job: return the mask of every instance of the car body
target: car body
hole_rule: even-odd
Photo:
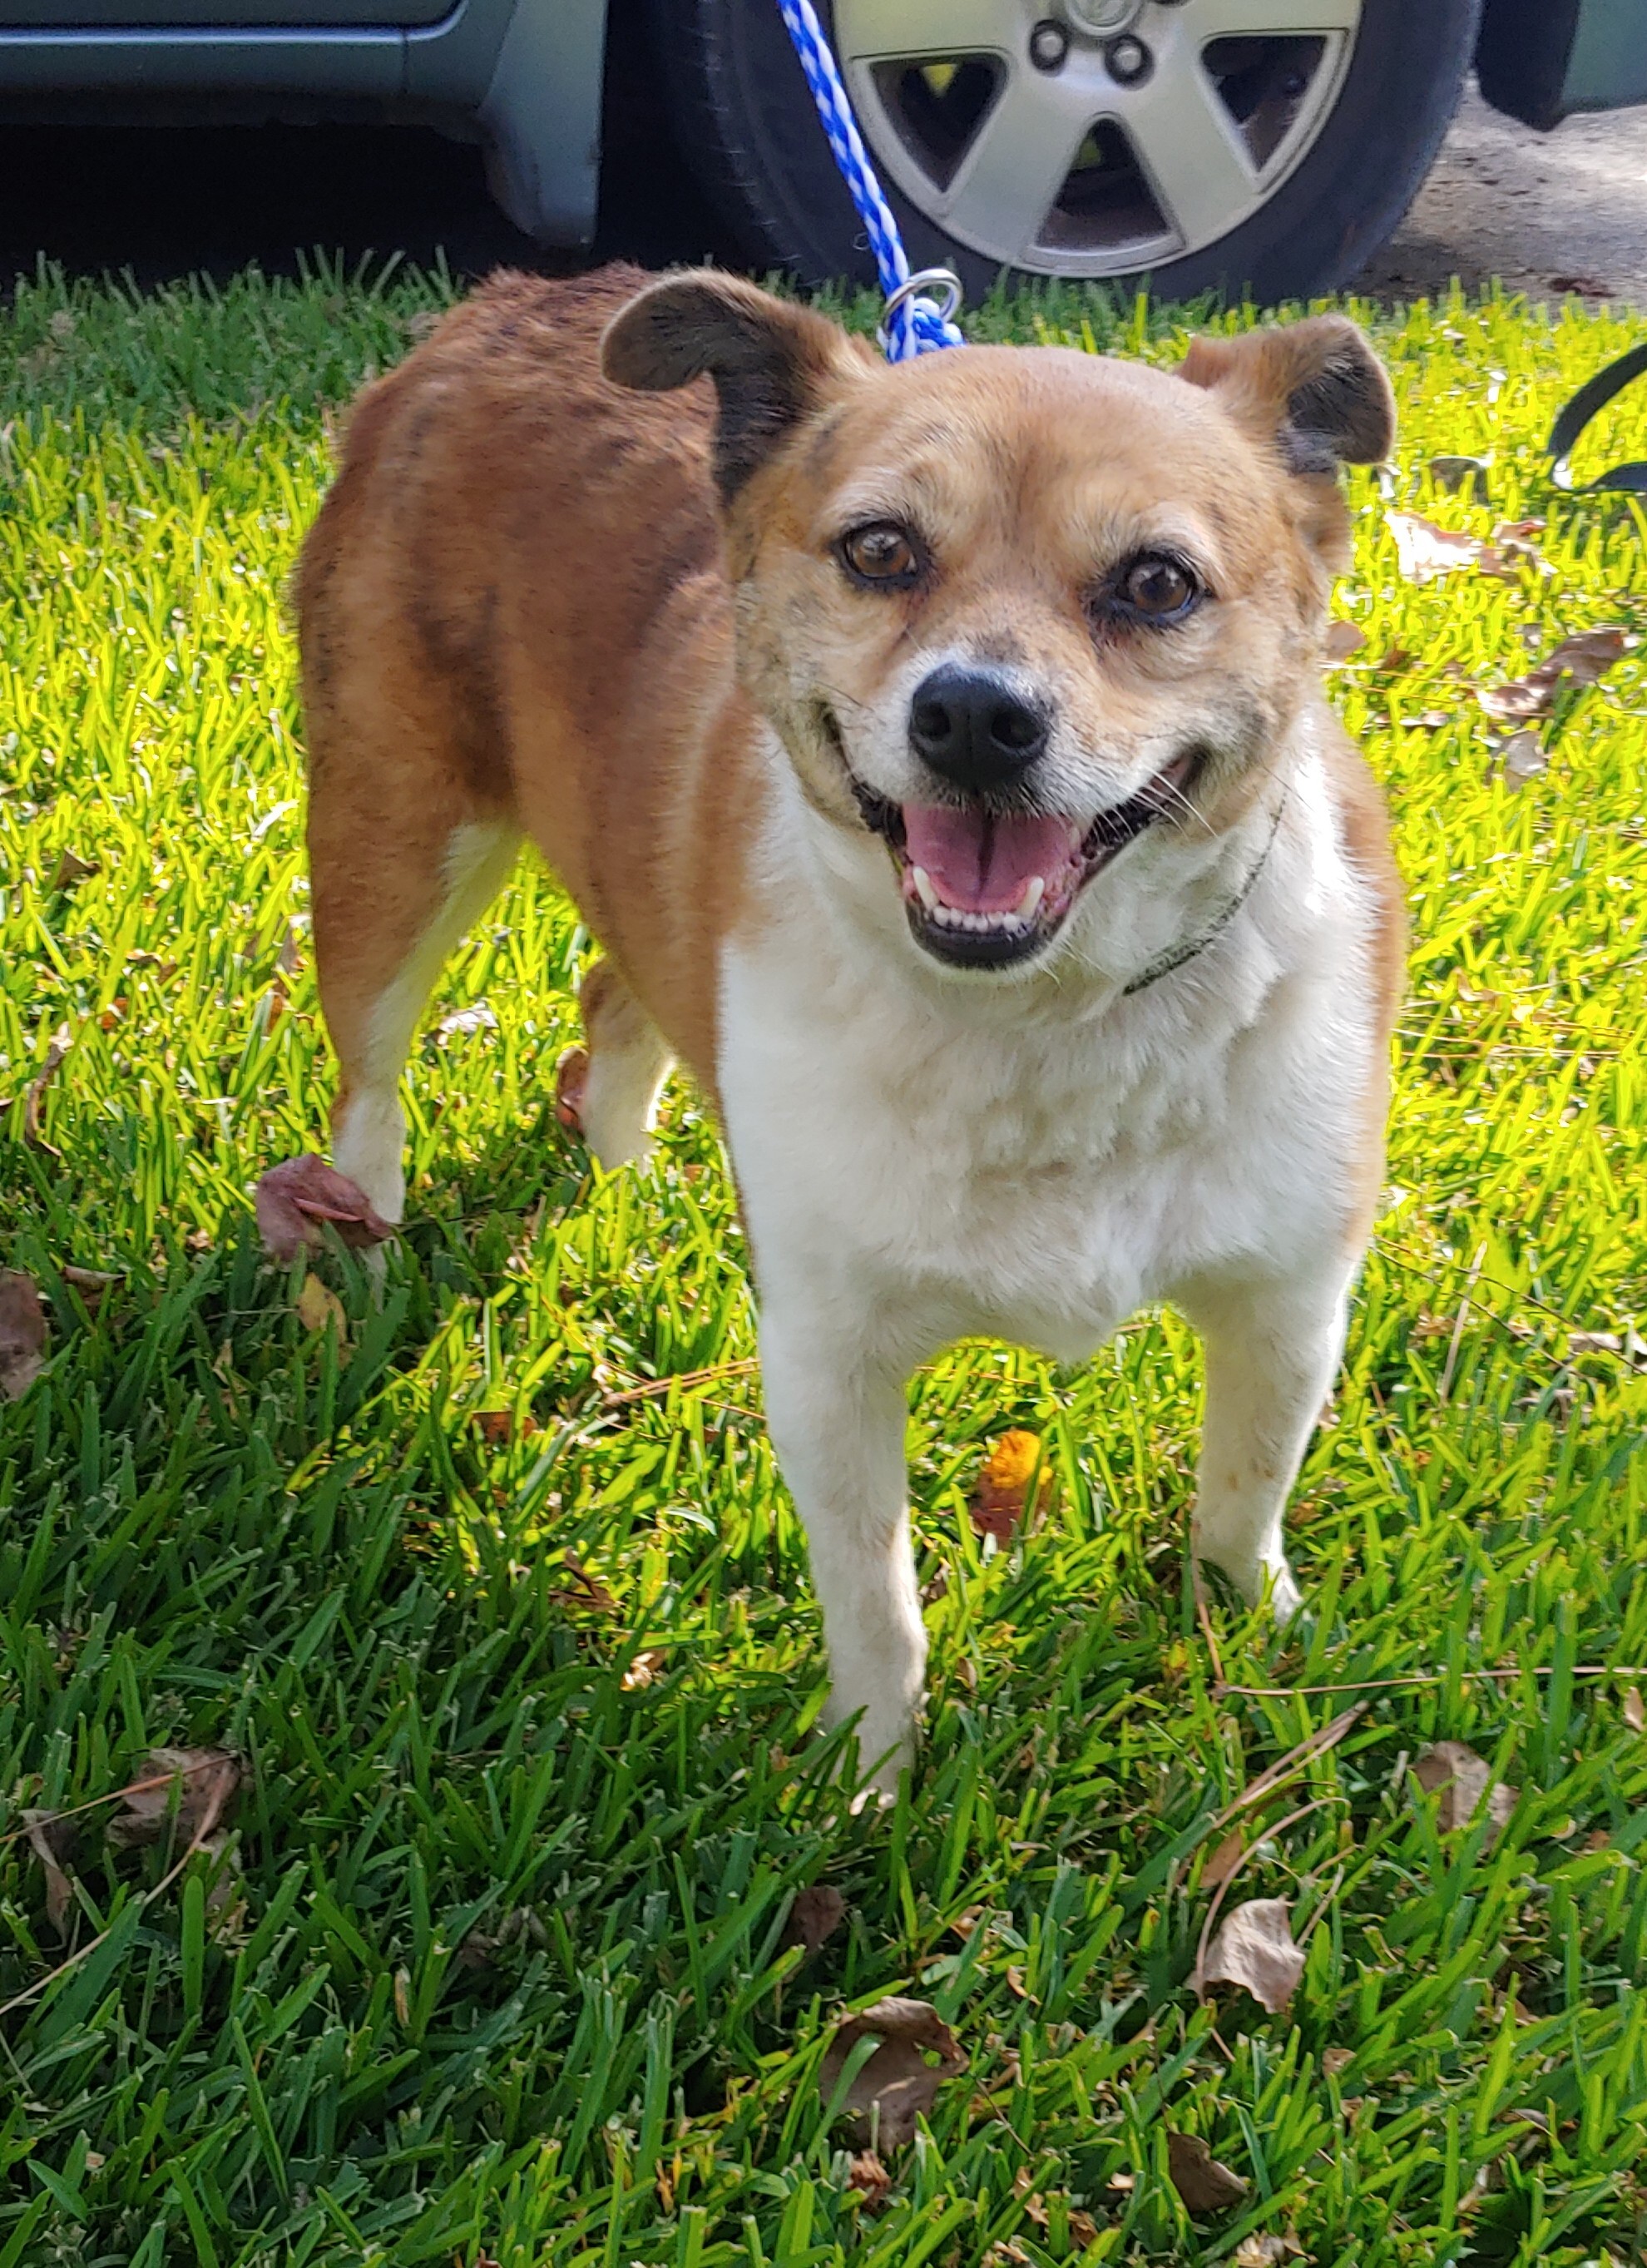
[[[91,114],[120,121],[356,119],[429,122],[484,144],[493,193],[516,224],[543,244],[577,247],[592,240],[598,208],[608,0],[0,0],[0,118],[34,122]],[[1571,113],[1647,100],[1647,9],[1637,0],[1482,0],[1474,53],[1483,93],[1494,106],[1542,129]],[[692,16],[696,0],[658,0],[658,15]],[[737,0],[743,11],[776,10],[776,0]],[[1048,0],[1048,7],[1085,6],[1090,17],[1094,0]],[[1178,0],[1184,15],[1198,0]]]

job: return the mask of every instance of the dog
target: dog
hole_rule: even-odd
[[[988,1333],[1078,1361],[1147,1302],[1172,1301],[1202,1335],[1207,1383],[1193,1551],[1283,1620],[1300,1604],[1282,1540],[1286,1497],[1333,1377],[1381,1181],[1390,1039],[1401,983],[1404,916],[1381,796],[1320,690],[1327,600],[1349,541],[1339,467],[1384,459],[1393,436],[1391,387],[1360,331],[1336,315],[1195,342],[1174,371],[1055,348],[966,347],[890,367],[821,314],[720,272],[610,270],[572,282],[496,277],[361,398],[298,576],[316,971],[340,1069],[334,1161],[390,1222],[403,1214],[401,1069],[436,973],[532,839],[604,950],[580,992],[586,1044],[562,1065],[559,1106],[606,1167],[644,1156],[665,1078],[679,1060],[718,1111],[753,1257],[767,1421],[808,1543],[830,1661],[832,1722],[853,1719],[865,1786],[890,1798],[912,1756],[926,1653],[905,1497],[905,1390],[910,1372],[960,1336]]]

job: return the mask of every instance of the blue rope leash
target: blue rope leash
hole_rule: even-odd
[[[810,0],[776,0],[833,152],[868,235],[886,306],[878,336],[889,359],[896,363],[932,350],[966,343],[952,319],[963,296],[959,280],[946,269],[926,269],[912,275],[895,217],[887,203],[852,114],[839,70]],[[924,295],[926,286],[942,292],[944,304]]]

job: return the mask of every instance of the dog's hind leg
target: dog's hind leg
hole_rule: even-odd
[[[582,1134],[599,1165],[608,1169],[648,1155],[660,1095],[673,1060],[671,1049],[610,960],[595,962],[585,978],[579,997],[586,1044],[567,1049],[557,1064],[555,1108],[562,1123]]]
[[[520,836],[512,817],[478,808],[467,798],[407,793],[374,809],[363,827],[358,799],[333,793],[330,765],[316,765],[309,832],[316,964],[322,1005],[340,1065],[340,1082],[332,1116],[334,1163],[359,1186],[385,1219],[398,1223],[403,1214],[405,1124],[397,1090],[419,1019],[445,959],[496,895],[515,859]]]
[[[1196,1287],[1179,1301],[1203,1336],[1206,1375],[1206,1405],[1192,1535],[1195,1557],[1221,1568],[1252,1605],[1268,1594],[1277,1621],[1290,1620],[1302,1602],[1285,1555],[1283,1526],[1288,1496],[1331,1386],[1343,1344],[1348,1285],[1343,1272],[1327,1277]]]

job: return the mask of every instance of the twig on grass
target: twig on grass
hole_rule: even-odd
[[[1526,1674],[1534,1677],[1551,1677],[1558,1674],[1555,1666],[1519,1666],[1404,1674],[1380,1678],[1327,1684],[1263,1688],[1223,1683],[1213,1690],[1214,1700],[1227,1697],[1291,1698],[1297,1697],[1376,1691],[1391,1688],[1441,1684],[1456,1675],[1460,1678],[1512,1680]],[[1633,1665],[1577,1664],[1564,1673],[1574,1677],[1647,1677],[1647,1667]]]
[[[1324,1796],[1312,1800],[1269,1827],[1253,1844],[1246,1845],[1215,1890],[1202,1926],[1190,1981],[1199,2000],[1205,2000],[1204,1963],[1215,1922],[1232,1882],[1262,1841],[1270,1840],[1317,1809],[1337,1799]]]
[[[134,1782],[50,1815],[50,1824],[84,1815],[106,1804],[121,1801],[130,1796],[148,1793],[166,1786],[180,1776],[175,1771]],[[26,1826],[0,1832],[0,1850],[29,1832]]]
[[[758,1369],[758,1358],[746,1358],[710,1366],[693,1372],[673,1374],[603,1395],[597,1408],[603,1411],[647,1398],[665,1395],[673,1388],[689,1388],[726,1377],[751,1374]]]

